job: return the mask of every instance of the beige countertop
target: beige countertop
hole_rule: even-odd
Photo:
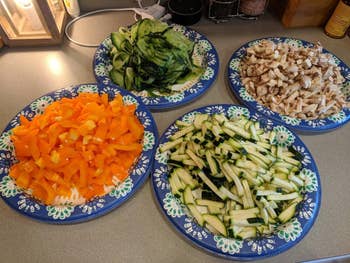
[[[51,225],[34,221],[19,214],[0,200],[0,262],[6,262],[144,262],[226,262],[225,260],[208,254],[188,243],[172,226],[161,213],[153,196],[149,179],[135,195],[120,207],[101,218],[75,225]],[[298,244],[282,254],[259,262],[291,262],[350,253],[350,196],[349,192],[350,186],[349,174],[350,168],[350,125],[328,133],[301,137],[311,152],[318,166],[322,185],[322,204],[316,223],[307,236]],[[0,128],[3,129],[11,118],[26,105],[36,98],[48,92],[67,86],[81,83],[94,82],[92,67],[92,61],[95,49],[80,47],[66,41],[60,47],[1,49],[0,54],[0,78],[1,82],[0,111]],[[338,40],[328,38],[320,28],[284,29],[277,19],[268,14],[257,21],[244,21],[236,19],[224,24],[215,24],[204,19],[192,27],[208,37],[217,49],[220,59],[220,69],[217,79],[211,88],[197,100],[177,109],[153,113],[160,135],[174,119],[192,109],[209,104],[222,103],[238,103],[228,88],[226,67],[231,54],[244,43],[257,38],[271,36],[288,36],[313,41],[321,41],[323,45],[350,65],[350,38]],[[120,24],[134,21],[127,14],[113,13],[83,20],[74,26],[73,36],[81,41],[99,42]]]

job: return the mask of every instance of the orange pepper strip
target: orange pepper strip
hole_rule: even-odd
[[[69,197],[73,188],[77,189],[86,200],[105,194],[105,186],[112,186],[115,179],[122,181],[126,179],[133,164],[142,151],[141,141],[143,136],[144,128],[135,115],[136,105],[124,105],[122,96],[118,94],[110,101],[107,94],[80,93],[76,98],[64,98],[49,105],[42,114],[36,115],[32,120],[28,120],[24,116],[20,116],[21,125],[13,129],[12,139],[15,149],[16,156],[19,161],[10,168],[9,175],[15,180],[17,185],[24,189],[31,189],[34,197],[48,205],[52,205],[57,196]]]

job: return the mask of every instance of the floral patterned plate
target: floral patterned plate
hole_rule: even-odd
[[[196,31],[180,25],[173,25],[174,30],[181,32],[190,39],[196,43],[193,55],[193,59],[199,61],[203,61],[204,65],[206,66],[205,71],[202,75],[199,80],[193,81],[189,81],[182,85],[176,85],[178,90],[180,91],[168,96],[151,97],[143,92],[133,92],[134,95],[139,96],[145,105],[150,109],[158,110],[171,108],[185,104],[197,98],[205,92],[211,85],[214,81],[217,75],[219,67],[219,58],[216,50],[210,41],[205,37]],[[107,37],[96,50],[93,62],[93,69],[97,82],[102,84],[111,86],[112,85],[116,86],[109,77],[109,72],[112,67],[110,58],[108,54],[112,44],[110,37]]]
[[[160,139],[159,145],[156,154],[154,168],[151,180],[156,198],[160,205],[162,211],[175,228],[185,237],[190,241],[201,248],[218,256],[236,260],[251,260],[264,258],[279,254],[297,244],[309,232],[317,217],[321,202],[321,188],[319,174],[315,163],[309,151],[297,135],[286,128],[256,112],[240,106],[223,104],[221,105],[212,105],[196,109],[180,117],[179,120],[186,122],[192,122],[196,114],[201,113],[213,114],[216,113],[223,113],[230,118],[241,115],[246,116],[252,120],[260,122],[260,126],[267,130],[274,130],[276,134],[275,140],[277,145],[284,146],[292,146],[303,155],[301,174],[303,172],[307,180],[304,189],[304,198],[300,205],[294,218],[285,224],[278,227],[272,235],[253,239],[241,240],[226,238],[222,236],[213,234],[204,228],[198,225],[187,209],[185,205],[171,193],[168,178],[168,170],[167,161],[169,157],[169,151],[160,154],[159,148],[169,140],[170,136],[178,130],[175,123],[171,124]]]
[[[11,120],[3,132],[0,137],[0,194],[4,201],[12,208],[21,213],[34,219],[50,223],[59,224],[74,223],[86,221],[103,215],[119,206],[132,196],[145,181],[147,179],[152,167],[152,163],[158,138],[158,134],[156,125],[151,114],[139,99],[122,89],[117,88],[101,87],[96,84],[82,84],[72,87],[66,88],[49,93],[37,99],[27,106]],[[107,93],[111,99],[119,92],[123,97],[124,103],[137,103],[136,115],[142,123],[144,127],[143,151],[138,161],[130,173],[130,175],[123,183],[116,187],[108,194],[100,198],[97,198],[83,205],[75,206],[46,206],[39,203],[26,195],[17,187],[12,179],[8,174],[11,164],[15,161],[14,148],[10,139],[11,131],[13,128],[19,125],[19,116],[22,114],[30,119],[37,114],[42,113],[45,107],[51,103],[64,97],[76,97],[80,92],[100,93]]]
[[[276,43],[286,43],[300,47],[313,47],[312,43],[302,40],[280,37],[271,37],[267,38],[264,38],[251,41],[245,44],[235,51],[229,61],[228,66],[228,76],[231,89],[235,95],[243,104],[252,109],[256,110],[267,117],[279,122],[296,131],[305,132],[323,132],[335,129],[340,127],[350,120],[350,108],[344,108],[338,113],[323,119],[309,120],[305,120],[297,118],[293,118],[288,116],[279,114],[260,104],[247,92],[240,79],[240,62],[246,54],[246,49],[264,40],[270,40]],[[342,89],[344,94],[346,95],[347,101],[350,101],[350,68],[341,60],[333,54],[323,48],[323,52],[330,53],[333,57],[336,64],[340,67],[342,75],[346,79]]]

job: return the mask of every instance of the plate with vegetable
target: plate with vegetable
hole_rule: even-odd
[[[139,189],[148,177],[151,168],[158,136],[156,125],[151,114],[139,99],[125,90],[118,88],[101,87],[96,84],[82,84],[49,93],[35,100],[18,113],[9,123],[0,136],[0,195],[7,204],[18,212],[33,219],[56,224],[78,223],[101,216],[111,211],[123,203]]]
[[[211,85],[215,79],[218,72],[219,64],[218,55],[214,47],[208,39],[199,33],[186,27],[174,24],[170,25],[157,20],[143,19],[128,28],[122,27],[117,32],[113,32],[101,43],[95,54],[93,64],[94,73],[98,82],[104,85],[117,85],[131,91],[134,95],[139,96],[146,106],[151,109],[164,109],[178,106],[190,102],[205,92]]]
[[[300,242],[309,231],[317,218],[321,202],[321,188],[318,170],[309,150],[296,134],[285,127],[252,110],[236,105],[221,104],[208,106],[196,109],[184,115],[171,124],[160,139],[155,158],[154,170],[151,178],[155,196],[165,216],[182,235],[197,246],[216,255],[235,260],[251,260],[264,258],[279,254]]]
[[[236,97],[248,107],[256,110],[260,113],[285,125],[294,130],[304,132],[325,132],[342,126],[350,120],[350,69],[345,63],[333,54],[322,47],[320,43],[314,44],[303,40],[281,37],[271,37],[251,41],[245,44],[233,53],[228,65],[228,75],[230,86]]]

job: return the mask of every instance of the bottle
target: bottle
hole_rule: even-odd
[[[342,38],[345,36],[346,32],[350,25],[350,0],[340,0],[340,1],[337,6],[332,15],[328,21],[325,27],[325,33],[329,36],[333,38]]]
[[[80,9],[79,5],[78,0],[64,0],[64,3],[67,11],[70,16],[74,18],[79,16],[80,14]]]

